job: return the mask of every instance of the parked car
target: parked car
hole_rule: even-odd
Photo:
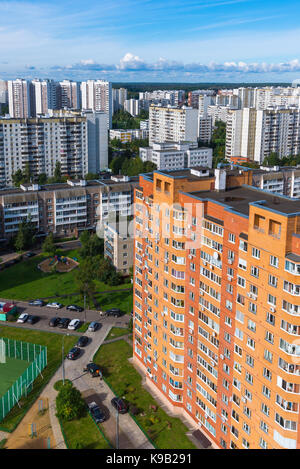
[[[29,301],[28,305],[29,304],[31,306],[40,306],[40,307],[44,306],[45,302],[44,301],[40,299],[35,299],[37,300],[33,300]]]
[[[91,322],[88,328],[88,331],[93,332],[94,332],[100,328],[100,324],[98,322],[92,321],[94,322]]]
[[[40,317],[36,315],[29,315],[27,319],[27,323],[32,324],[34,324],[39,321]]]
[[[27,252],[24,256],[25,258],[29,258],[35,256],[35,253],[31,252]]]
[[[46,304],[46,307],[52,308],[59,309],[63,307],[63,305],[57,302],[53,302]]]
[[[70,322],[70,319],[68,318],[61,318],[57,325],[58,328],[67,328]]]
[[[27,313],[22,313],[17,320],[17,323],[25,323],[27,320],[29,316]]]
[[[86,336],[81,336],[78,340],[77,344],[75,344],[79,347],[84,347],[88,344],[89,340],[90,339]]]
[[[91,362],[87,364],[86,368],[83,369],[84,372],[88,372],[90,373],[92,377],[100,377],[101,380],[102,378],[102,374],[99,366],[92,362]]]
[[[112,308],[108,310],[107,310],[105,314],[107,316],[111,316],[118,317],[122,316],[122,313],[120,309],[116,308]]]
[[[79,306],[75,305],[69,305],[65,308],[70,311],[81,312],[83,311],[83,308]]]
[[[112,406],[119,412],[117,413],[124,414],[128,411],[128,407],[126,403],[120,398],[116,397],[114,397],[111,401]]]
[[[89,410],[93,417],[96,422],[97,423],[101,423],[105,421],[106,419],[105,414],[100,409],[98,405],[94,402],[90,403],[88,405]]]
[[[76,330],[80,325],[80,320],[78,319],[72,319],[69,324],[68,327],[69,330]]]
[[[67,355],[67,358],[71,360],[75,360],[80,354],[80,348],[76,347],[73,347],[69,352]]]
[[[56,327],[60,321],[62,319],[59,317],[54,317],[50,319],[49,324],[50,327]]]

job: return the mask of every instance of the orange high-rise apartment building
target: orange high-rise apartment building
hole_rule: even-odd
[[[146,377],[147,382],[173,411],[189,419],[218,448],[279,448],[300,448],[299,408],[300,398],[300,202],[251,187],[252,171],[238,169],[209,171],[188,169],[180,171],[160,172],[140,176],[140,185],[135,191],[136,213],[135,217],[134,314],[134,361]]]

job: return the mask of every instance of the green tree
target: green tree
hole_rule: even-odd
[[[92,304],[95,292],[95,284],[94,280],[95,276],[95,259],[86,258],[80,263],[79,267],[76,272],[75,277],[75,282],[77,286],[78,291],[82,299],[85,297],[88,299],[88,304]]]
[[[66,382],[66,384],[62,387],[57,396],[56,401],[57,416],[63,420],[68,421],[76,420],[85,415],[87,411],[85,402],[81,395],[80,391],[76,389],[73,385]]]
[[[104,247],[104,243],[103,239],[99,238],[97,234],[93,234],[87,239],[86,240],[86,234],[83,240],[82,247],[80,253],[83,258],[94,257],[99,255],[103,255]]]
[[[271,152],[270,155],[264,158],[263,163],[264,166],[274,166],[279,165],[281,164],[281,160],[278,153],[276,152]]]
[[[19,187],[22,182],[24,177],[21,169],[18,169],[12,176],[12,180],[15,186],[18,187]]]
[[[58,161],[57,160],[55,168],[54,173],[55,182],[61,182],[62,178],[61,169],[61,163]]]
[[[15,244],[15,249],[19,252],[20,252],[31,247],[35,244],[36,239],[35,235],[36,231],[36,229],[34,225],[31,220],[31,217],[28,217],[28,219],[23,219],[19,226],[18,233],[16,237]]]
[[[43,244],[42,248],[44,253],[51,255],[49,256],[53,256],[56,254],[57,250],[57,248],[54,241],[54,237],[52,232],[50,232],[48,236],[46,238]]]

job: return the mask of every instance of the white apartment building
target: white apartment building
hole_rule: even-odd
[[[151,147],[153,143],[174,142],[197,142],[198,134],[198,111],[199,110],[184,106],[180,108],[171,106],[166,107],[158,106],[150,106],[149,111],[149,143]]]
[[[80,178],[89,172],[96,172],[106,167],[108,163],[108,146],[106,124],[106,113],[94,113],[90,112],[59,117],[44,117],[24,119],[16,119],[6,118],[0,119],[0,184],[11,184],[13,174],[18,170],[24,170],[28,164],[33,177],[43,173],[50,177],[54,175],[56,163],[60,161],[62,174]]]
[[[58,86],[56,82],[52,80],[33,80],[32,83],[33,87],[32,90],[34,98],[33,97],[34,105],[34,110],[31,114],[37,115],[41,115],[46,114],[51,110],[57,108],[57,100]]]
[[[183,168],[198,166],[210,168],[212,167],[212,148],[198,148],[198,144],[194,142],[182,142],[178,143],[168,142],[162,143],[155,143],[150,147],[141,147],[139,150],[139,155],[143,162],[150,161],[156,165],[158,170],[170,170],[185,169]]]
[[[10,117],[15,118],[27,118],[31,116],[31,109],[30,88],[31,86],[29,81],[21,79],[17,79],[15,80],[10,80],[7,82],[8,86],[8,93],[9,113]]]
[[[107,113],[108,118],[108,122],[107,124],[108,128],[112,128],[112,116],[113,108],[112,89],[112,85],[110,82],[103,80],[89,80],[81,83],[81,90],[82,110],[92,110],[97,112],[101,111]]]
[[[208,115],[212,117],[212,125],[215,126],[216,121],[222,121],[226,123],[231,109],[229,106],[208,105],[207,110],[207,115]]]
[[[124,105],[124,110],[131,114],[134,117],[140,114],[140,101],[135,99],[128,99],[130,100],[125,100]]]
[[[133,141],[131,140],[140,139],[147,139],[149,135],[149,130],[145,129],[110,129],[109,134],[110,139],[117,139],[121,141],[123,143],[127,143]]]
[[[73,109],[77,110],[81,109],[80,83],[69,80],[64,80],[61,82],[59,82],[59,97],[58,108],[61,109],[67,108],[68,109]]]
[[[211,141],[213,128],[212,123],[212,117],[205,113],[206,114],[200,114],[199,112],[198,119],[198,124],[199,132],[198,136],[200,141],[205,142],[209,142]]]
[[[139,92],[139,100],[152,101],[156,101],[156,104],[160,102],[164,105],[169,104],[173,106],[178,106],[184,103],[185,99],[185,90],[154,90],[150,92]]]
[[[120,229],[119,223],[105,223],[104,228],[104,256],[110,259],[112,263],[116,268],[122,275],[129,275],[130,269],[133,265],[134,243],[134,239],[126,234],[128,233],[122,233],[122,228]]]
[[[275,152],[281,157],[296,155],[300,152],[300,110],[296,108],[288,108],[286,109],[276,108],[264,110],[258,110],[251,108],[244,108],[244,109],[230,112],[227,122],[226,135],[226,150],[225,154],[227,158],[234,156],[239,156],[248,158],[259,163],[263,162],[264,158]]]
[[[0,80],[0,104],[8,104],[8,85],[7,81],[3,80]]]
[[[113,101],[113,113],[119,110],[124,108],[124,104],[127,99],[127,89],[123,88],[116,89],[114,88],[112,89]]]

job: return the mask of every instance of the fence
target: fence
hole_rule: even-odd
[[[1,338],[0,340],[2,351],[1,355],[3,360],[4,346],[5,348],[5,358],[17,359],[31,362],[30,364],[20,377],[19,376],[15,382],[2,397],[0,395],[0,423],[11,410],[19,401],[23,395],[27,396],[28,392],[32,390],[33,383],[37,377],[47,365],[47,347],[35,344],[5,338]]]

